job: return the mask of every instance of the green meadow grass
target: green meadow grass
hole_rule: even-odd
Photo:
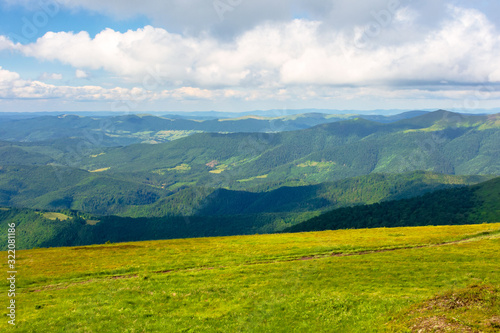
[[[413,308],[441,295],[476,285],[485,286],[482,290],[497,290],[500,285],[499,224],[327,231],[308,233],[191,239],[114,244],[88,247],[26,250],[17,252],[18,282],[16,331],[27,332],[381,332],[409,332],[420,312],[411,312]],[[471,315],[462,310],[461,322],[488,331],[495,319],[489,311],[476,311]],[[7,317],[3,316],[0,331],[7,329]],[[1,304],[8,304],[6,292],[0,295]],[[423,314],[432,317],[433,310]]]
[[[59,219],[60,221],[64,221],[69,219],[72,218],[64,214],[60,213],[50,212],[48,212],[46,213],[41,214],[46,218],[50,220],[54,220]]]

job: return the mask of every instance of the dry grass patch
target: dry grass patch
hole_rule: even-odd
[[[448,332],[459,333],[457,332],[464,333],[475,332],[469,327],[464,326],[459,323],[452,321],[442,316],[436,316],[428,318],[419,318],[417,323],[412,328],[412,332],[423,333],[431,332],[442,333]]]
[[[498,314],[500,310],[500,287],[491,285],[472,285],[466,288],[448,292],[416,305],[403,313],[397,318],[404,318],[400,321],[413,332],[419,333],[436,332],[500,332],[500,318]]]
[[[61,221],[65,221],[69,219],[71,219],[72,218],[64,214],[60,213],[51,212],[47,212],[42,214],[44,217],[50,220],[55,220],[57,219]]]
[[[92,173],[97,173],[106,171],[110,169],[110,167],[106,167],[108,168],[102,168],[94,170],[88,171]]]

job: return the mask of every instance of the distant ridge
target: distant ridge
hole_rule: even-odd
[[[284,114],[262,113],[262,115],[250,113],[229,113],[222,116],[212,113],[200,113],[199,116],[189,114],[179,115],[167,115],[161,116],[149,114],[111,114],[107,113],[97,116],[93,113],[63,114],[41,113],[19,114],[0,114],[0,140],[29,142],[44,141],[84,135],[89,132],[100,133],[106,137],[106,142],[114,142],[114,145],[125,145],[146,142],[145,133],[149,133],[150,141],[155,143],[170,141],[160,131],[185,131],[181,136],[193,135],[193,131],[219,133],[264,132],[278,132],[299,130],[309,128],[320,124],[336,122],[348,119],[359,118],[385,123],[389,123],[420,115],[426,111],[417,111],[407,112],[393,116],[345,114],[329,114],[303,110],[308,112],[297,114]]]

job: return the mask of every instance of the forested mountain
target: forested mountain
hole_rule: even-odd
[[[69,138],[34,131],[27,141],[53,137],[49,140],[30,142],[0,141],[0,206],[9,207],[1,213],[0,220],[23,220],[26,234],[40,233],[40,239],[30,238],[25,247],[61,245],[52,235],[66,240],[66,244],[88,244],[95,242],[257,233],[281,231],[332,209],[384,202],[388,200],[407,199],[437,190],[474,184],[500,175],[500,115],[474,116],[441,111],[403,115],[397,120],[375,121],[359,118],[326,123],[300,130],[271,133],[197,133],[169,142],[157,144],[130,144],[135,138],[118,135],[119,140],[128,140],[127,145],[117,147],[114,137],[97,130],[88,131],[98,119],[87,117],[61,117],[61,131],[75,134]],[[158,130],[163,126],[160,120],[146,116],[122,116],[117,118],[123,132],[139,133],[143,126]],[[342,219],[336,227],[351,227],[384,225],[386,218],[381,205],[383,218],[367,222],[354,213]],[[443,202],[447,207],[463,200],[465,208],[471,201],[478,211],[492,211],[487,206],[477,206],[465,189],[458,189],[455,202]],[[71,218],[54,222],[43,213],[29,209],[60,212]],[[449,220],[455,223],[476,222],[474,213],[460,211],[457,216],[468,216]],[[411,225],[419,222],[409,217],[399,220],[389,219],[388,225]],[[450,213],[447,209],[433,215],[442,224]],[[198,123],[255,121],[260,119],[194,121]],[[50,117],[41,117],[40,122],[52,130]],[[364,212],[364,207],[344,209],[340,212]],[[406,210],[405,214],[413,210],[425,210],[417,205]],[[145,228],[143,234],[134,234],[134,228]],[[74,123],[81,124],[81,133]],[[14,121],[32,121],[27,118]],[[184,122],[195,120],[175,119]]]
[[[369,205],[337,209],[286,229],[285,232],[297,232],[342,229],[411,226],[436,225],[451,225],[496,222],[500,221],[500,177],[474,186],[436,191],[419,197],[394,201],[390,201]]]
[[[335,122],[358,117],[364,117],[382,122],[391,122],[416,116],[426,113],[422,111],[414,111],[392,116],[382,116],[338,115],[318,113],[311,113],[291,115],[278,115],[269,117],[257,116],[242,116],[234,118],[206,119],[206,117],[194,117],[174,115],[159,116],[147,115],[126,115],[99,117],[72,115],[47,115],[30,118],[24,118],[0,117],[0,140],[10,141],[37,142],[55,140],[63,138],[82,138],[100,135],[103,139],[100,145],[125,145],[144,142],[151,143],[166,142],[198,132],[230,133],[241,132],[277,132],[299,130],[309,128],[321,124]]]
[[[0,220],[4,223],[16,223],[16,228],[18,248],[68,246],[131,241],[247,234],[275,232],[279,231],[292,232],[334,229],[409,226],[470,224],[488,222],[496,222],[500,220],[500,177],[486,182],[472,186],[448,189],[429,193],[419,197],[346,208],[341,208],[300,223],[300,219],[307,218],[307,214],[273,213],[203,216],[136,218],[110,216],[98,217],[73,211],[64,210],[57,213],[11,208],[0,208]],[[3,233],[0,240],[5,240],[7,233]]]
[[[98,150],[94,156],[81,158],[81,167],[88,170],[105,169],[109,172],[143,172],[160,175],[162,183],[169,183],[175,180],[199,185],[214,184],[235,189],[246,189],[274,183],[275,188],[285,185],[305,185],[375,173],[395,173],[420,170],[451,174],[500,174],[500,115],[482,116],[465,116],[443,111],[438,111],[421,116],[388,124],[379,123],[362,119],[357,119],[321,125],[306,130],[269,134],[250,133],[224,134],[202,133],[168,143],[156,145],[136,145]]]
[[[301,217],[296,214],[284,213],[269,213],[246,215],[209,216],[190,216],[150,217],[136,218],[112,216],[94,216],[78,212],[64,211],[54,212],[40,211],[24,208],[0,208],[0,220],[4,226],[9,223],[16,223],[16,249],[27,249],[35,247],[51,247],[84,245],[134,241],[182,238],[207,237],[230,235],[246,235],[260,233],[273,233],[293,224],[293,218]],[[7,245],[7,233],[1,232],[0,237],[0,249],[5,250]],[[315,215],[309,214],[303,214],[302,221]],[[285,224],[285,219],[291,222]]]
[[[203,200],[200,204],[200,208],[195,213],[199,215],[226,215],[249,214],[268,212],[301,212],[322,210],[339,207],[373,203],[412,197],[441,189],[461,186],[478,183],[489,178],[484,176],[455,176],[421,172],[413,172],[401,174],[374,174],[310,186],[284,187],[275,190],[263,192],[234,191],[223,189],[217,189]]]
[[[123,211],[132,206],[148,205],[156,202],[160,199],[172,194],[168,191],[148,185],[122,179],[114,178],[78,169],[66,168],[58,168],[50,166],[6,166],[0,168],[0,205],[6,206],[36,208],[41,209],[75,209],[96,214],[115,214]]]
[[[371,120],[387,123],[410,118],[428,113],[424,111],[412,111],[390,116],[345,114],[330,114],[315,112],[288,115],[277,111],[261,116],[246,114],[242,116],[216,118],[207,116],[206,112],[200,116],[182,115],[169,115],[161,116],[144,114],[140,115],[131,114],[114,116],[73,115],[69,114],[32,116],[27,115],[16,117],[9,114],[0,114],[0,140],[30,142],[45,141],[65,138],[84,137],[98,133],[105,138],[105,143],[117,145],[145,142],[164,142],[196,132],[220,132],[224,133],[245,132],[276,132],[297,130],[309,128],[320,124],[340,121],[360,117]]]
[[[0,206],[11,207],[22,207],[51,210],[58,209],[69,209],[101,215],[116,215],[138,217],[157,217],[179,215],[222,215],[255,214],[269,212],[305,212],[322,210],[356,204],[371,203],[385,200],[415,196],[430,191],[449,187],[473,184],[486,180],[488,176],[460,176],[442,175],[422,172],[387,175],[374,174],[335,182],[308,186],[284,187],[272,191],[258,192],[236,191],[206,187],[185,186],[170,190],[164,188],[137,182],[118,173],[115,177],[98,172],[94,173],[78,169],[43,166],[5,166],[0,169]]]
[[[500,175],[500,115],[478,116],[468,116],[442,111],[438,111],[386,124],[362,119],[356,119],[326,124],[303,130],[278,133],[201,133],[163,144],[135,144],[123,147],[101,147],[104,137],[64,139],[32,143],[0,142],[0,166],[51,166],[47,170],[59,169],[58,174],[72,174],[72,169],[81,169],[98,175],[141,184],[171,192],[188,187],[209,188],[222,188],[247,191],[266,191],[285,186],[312,185],[375,173],[399,173],[423,170],[429,172],[460,175]]]

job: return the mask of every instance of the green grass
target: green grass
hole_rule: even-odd
[[[49,212],[41,214],[44,215],[42,216],[50,220],[55,220],[57,219],[61,221],[65,221],[69,219],[71,219],[72,218],[64,214],[61,213]]]
[[[266,175],[262,175],[253,177],[247,179],[243,179],[237,180],[237,182],[242,183],[252,181],[256,179],[266,179],[268,177],[267,173]]]
[[[166,169],[169,171],[188,171],[192,168],[187,164],[183,164],[176,166],[177,167]]]
[[[115,244],[85,247],[27,250],[18,252],[17,330],[21,332],[294,332],[377,332],[387,330],[409,332],[413,323],[406,314],[440,295],[457,291],[472,285],[487,285],[492,291],[500,285],[499,224],[480,225],[327,231],[310,233],[193,239]],[[462,313],[461,319],[465,326],[479,318],[476,310],[473,314]],[[0,295],[0,303],[7,304],[6,293]],[[8,325],[5,320],[0,323],[0,331]],[[441,245],[452,241],[460,241],[452,244]]]
[[[331,167],[331,166],[335,165],[335,162],[327,161],[318,162],[314,161],[304,161],[306,162],[297,165],[297,167],[302,168],[313,167],[317,167],[318,169]]]

